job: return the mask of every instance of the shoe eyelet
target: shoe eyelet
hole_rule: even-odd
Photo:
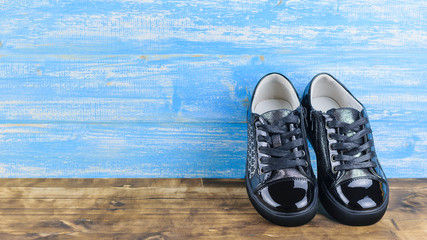
[[[305,162],[305,168],[309,167],[308,166],[308,162],[306,160]]]
[[[260,173],[263,174],[264,174],[264,169],[262,168],[260,168]]]
[[[304,150],[302,150],[302,155],[303,153],[302,157],[306,156],[306,154]]]
[[[335,174],[337,173],[337,171],[335,167],[332,168],[332,173]]]
[[[328,140],[332,140],[331,133],[328,133],[327,136]]]
[[[330,153],[332,151],[334,151],[334,149],[332,149],[332,144],[329,144],[329,149]]]
[[[336,154],[332,154],[331,156],[331,160],[332,162],[336,162],[336,158],[335,160]]]

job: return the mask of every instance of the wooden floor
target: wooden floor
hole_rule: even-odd
[[[271,224],[258,215],[251,205],[247,197],[243,180],[217,179],[0,179],[0,239],[272,239],[276,238],[289,239],[427,239],[427,179],[389,179],[391,198],[388,210],[384,218],[376,225],[364,227],[353,227],[342,225],[327,217],[323,209],[319,208],[318,215],[309,223],[300,227],[287,228]]]

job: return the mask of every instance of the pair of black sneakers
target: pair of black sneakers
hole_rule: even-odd
[[[265,218],[276,224],[287,226],[298,226],[306,223],[314,217],[317,211],[319,198],[326,211],[339,222],[350,225],[370,225],[380,220],[385,213],[388,203],[388,184],[384,173],[377,159],[371,130],[365,108],[342,84],[329,74],[322,73],[315,76],[307,87],[301,102],[295,89],[290,81],[281,74],[272,73],[263,77],[256,86],[248,111],[248,145],[246,175],[246,186],[249,198],[256,210]],[[307,135],[315,151],[317,158],[318,179],[317,181],[311,166],[307,141]]]

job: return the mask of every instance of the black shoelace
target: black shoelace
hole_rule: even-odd
[[[338,151],[338,155],[333,156],[335,161],[341,161],[341,165],[334,167],[336,171],[376,167],[376,163],[370,160],[376,156],[376,152],[368,150],[373,146],[373,141],[366,136],[373,131],[367,127],[363,128],[362,126],[368,123],[368,118],[363,117],[350,124],[336,120],[328,121],[328,127],[338,129],[337,133],[331,133],[329,137],[338,141],[331,144],[331,148]],[[347,134],[353,132],[353,135]]]
[[[304,146],[301,129],[298,126],[300,118],[292,113],[287,116],[270,124],[261,124],[257,127],[268,134],[265,136],[260,135],[257,140],[268,143],[268,147],[259,147],[260,152],[269,156],[267,157],[260,157],[260,162],[266,165],[260,170],[264,173],[282,169],[291,168],[299,166],[307,166],[308,164],[305,160],[300,158],[305,157],[305,153],[303,150],[299,150],[299,147]]]

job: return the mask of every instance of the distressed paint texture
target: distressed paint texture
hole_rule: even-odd
[[[388,177],[427,177],[427,87],[427,1],[383,1],[379,0],[351,1],[205,1],[119,1],[18,1],[0,0],[0,177],[243,177],[246,153],[246,109],[251,92],[260,77],[271,71],[281,72],[290,78],[300,94],[313,76],[319,72],[328,72],[340,79],[368,107],[378,153]]]

